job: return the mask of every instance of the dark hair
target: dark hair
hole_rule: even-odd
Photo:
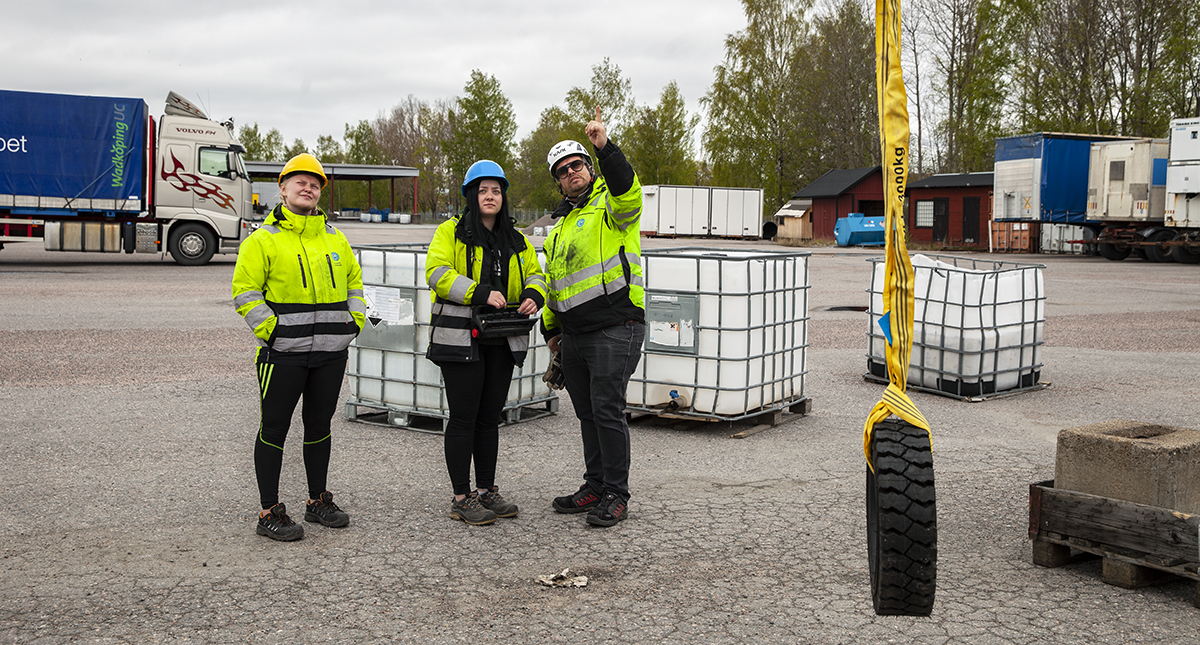
[[[478,189],[481,182],[490,177],[483,177],[465,186],[465,206],[456,230],[456,237],[468,245],[480,246],[484,244],[483,228],[479,207]],[[492,231],[503,250],[515,252],[524,248],[524,239],[515,226],[515,221],[510,215],[506,186],[500,181],[502,196],[501,207],[496,216]]]

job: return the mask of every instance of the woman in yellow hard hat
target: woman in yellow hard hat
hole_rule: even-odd
[[[232,283],[233,304],[256,335],[261,420],[255,441],[254,460],[262,510],[258,516],[257,534],[286,542],[302,538],[305,530],[288,516],[278,496],[283,446],[297,402],[303,394],[303,455],[309,490],[304,519],[330,527],[345,527],[350,517],[334,503],[326,482],[330,460],[331,425],[347,363],[349,345],[365,324],[366,303],[363,297],[361,269],[345,236],[328,222],[318,203],[327,178],[319,160],[306,152],[289,159],[279,177],[281,203],[268,215],[263,225],[240,245]]]

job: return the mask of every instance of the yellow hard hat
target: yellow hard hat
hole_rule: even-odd
[[[302,153],[293,157],[285,163],[285,165],[279,176],[279,183],[282,184],[285,179],[290,175],[299,172],[308,173],[320,177],[323,189],[328,181],[321,164],[312,154],[306,153]]]

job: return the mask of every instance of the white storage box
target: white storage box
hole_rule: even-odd
[[[683,249],[643,251],[646,298],[647,331],[644,354],[629,383],[626,405],[630,410],[732,420],[778,410],[804,401],[808,310],[808,252],[730,251]]]
[[[1039,386],[1045,314],[1045,292],[1041,265],[1020,264],[947,256],[915,255],[911,257],[915,277],[913,345],[907,384],[916,389],[963,398],[980,397]],[[870,294],[868,342],[868,376],[884,380],[888,378],[885,355],[886,339],[879,325],[883,310],[884,258],[871,258],[874,268]]]
[[[409,415],[447,420],[450,416],[440,369],[424,356],[430,339],[431,293],[425,278],[426,245],[354,245],[354,250],[363,271],[364,291],[371,308],[367,315],[382,320],[377,326],[370,323],[350,346],[348,368],[350,395],[346,405],[346,417],[354,419],[359,406],[387,411],[390,423],[407,426]],[[505,408],[507,422],[522,420],[522,410],[536,406],[547,412],[557,411],[557,397],[541,379],[551,356],[536,327],[531,333],[530,350],[522,367],[516,367]]]

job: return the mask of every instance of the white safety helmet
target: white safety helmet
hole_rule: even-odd
[[[552,177],[557,180],[554,171],[556,164],[564,158],[572,156],[581,156],[590,170],[591,164],[590,156],[585,147],[581,144],[573,140],[564,140],[554,145],[549,152],[547,158],[548,167]]]

